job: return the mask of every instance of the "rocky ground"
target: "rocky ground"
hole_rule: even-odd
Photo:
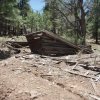
[[[0,61],[0,100],[100,100],[100,55],[95,53],[91,54],[82,54],[80,53],[76,55],[72,55],[59,57],[52,57],[39,55],[35,54],[31,54],[29,49],[21,49],[21,53],[19,54],[14,55],[10,56],[5,56],[4,59],[0,56],[2,58]],[[0,54],[3,56],[3,55],[2,51]]]

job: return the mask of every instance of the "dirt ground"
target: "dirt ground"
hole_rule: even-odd
[[[100,55],[95,53],[91,54],[83,54],[73,55],[58,57],[52,57],[34,54],[31,54],[29,49],[22,49],[20,54],[17,54],[10,57],[6,58],[0,60],[0,100],[100,100]],[[89,68],[86,67],[88,66]]]

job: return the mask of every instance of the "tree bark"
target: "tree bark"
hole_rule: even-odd
[[[81,30],[83,39],[82,44],[82,45],[86,45],[86,28],[85,15],[86,15],[83,7],[83,0],[79,0],[79,4],[81,16]]]

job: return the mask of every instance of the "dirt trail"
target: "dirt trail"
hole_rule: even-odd
[[[94,98],[89,95],[94,95],[100,97],[100,81],[95,82],[93,79],[93,83],[95,84],[95,88],[94,88],[90,78],[86,78],[81,76],[68,73],[66,70],[71,70],[74,65],[69,63],[66,63],[63,59],[63,61],[58,59],[72,58],[71,57],[75,60],[74,56],[58,57],[52,58],[54,57],[48,57],[32,54],[25,54],[21,53],[13,56],[7,59],[0,61],[0,100],[95,100]],[[81,67],[80,68],[78,64],[75,72],[80,73],[86,73],[88,71],[91,77],[99,73],[85,69]],[[93,62],[93,59],[95,58],[88,58],[88,60],[88,61]],[[82,55],[81,58],[82,59],[82,57],[90,57],[90,55]],[[98,56],[97,60],[100,61],[99,57]],[[82,60],[84,61],[84,62],[87,61],[87,59]]]

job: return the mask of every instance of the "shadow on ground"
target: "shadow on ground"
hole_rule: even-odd
[[[3,60],[4,60],[10,57],[11,55],[9,51],[0,51],[0,61]]]

